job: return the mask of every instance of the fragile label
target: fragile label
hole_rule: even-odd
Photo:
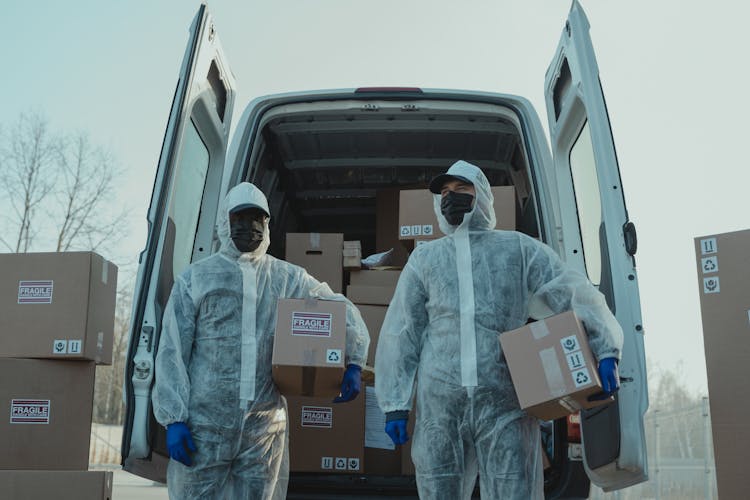
[[[330,337],[332,332],[332,313],[292,312],[292,335],[303,336]]]
[[[332,428],[333,419],[332,408],[328,407],[308,406],[302,406],[301,423],[301,427]]]
[[[566,359],[570,370],[573,371],[585,367],[585,361],[583,355],[581,351],[577,351],[572,353],[566,354]]]
[[[703,283],[704,293],[708,294],[715,293],[720,293],[720,283],[718,275],[713,277],[703,278]]]
[[[342,349],[328,349],[326,353],[326,363],[331,364],[340,364],[342,361]]]
[[[67,354],[67,340],[63,339],[57,339],[53,341],[53,345],[52,349],[53,355]]]
[[[430,224],[426,225],[422,225],[422,235],[427,236],[431,236],[434,234],[433,230],[433,226]]]
[[[18,399],[11,400],[10,424],[49,424],[50,410],[50,400]]]
[[[718,260],[718,256],[712,256],[706,257],[701,259],[701,269],[704,274],[719,272]]]
[[[715,253],[717,252],[717,246],[716,237],[710,238],[702,239],[700,243],[701,247],[701,252],[703,255]]]
[[[562,346],[565,353],[570,353],[576,351],[580,349],[577,337],[575,335],[571,335],[560,340]]]
[[[19,281],[18,294],[18,304],[52,304],[53,286],[53,280],[44,280],[42,281]]]

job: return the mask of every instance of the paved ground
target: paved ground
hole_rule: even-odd
[[[168,500],[167,487],[139,477],[122,470],[114,470],[113,477],[113,491],[112,500]]]

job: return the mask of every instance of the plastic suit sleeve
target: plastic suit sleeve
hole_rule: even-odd
[[[566,265],[551,248],[529,237],[523,237],[528,289],[531,294],[530,303],[544,303],[554,315],[567,311],[573,310],[586,327],[591,349],[598,360],[610,357],[620,359],[624,338],[621,327],[607,305],[605,298],[584,275]]]
[[[175,422],[187,422],[190,391],[190,381],[187,370],[190,360],[195,330],[196,309],[184,276],[179,276],[173,286],[163,317],[163,323],[156,360],[155,381],[152,397],[155,418],[163,427]]]
[[[376,383],[376,393],[379,405],[384,413],[398,411],[411,410],[413,393],[421,354],[423,334],[428,324],[428,319],[426,307],[427,295],[421,278],[417,270],[410,262],[405,267],[400,277],[392,300],[387,312],[380,334],[375,359]]]
[[[361,367],[365,366],[370,342],[370,337],[365,323],[359,311],[353,303],[342,294],[333,292],[327,284],[320,282],[301,267],[298,271],[302,274],[298,280],[299,286],[291,298],[303,298],[314,297],[323,300],[332,300],[344,302],[346,306],[346,347],[345,364],[355,364]]]

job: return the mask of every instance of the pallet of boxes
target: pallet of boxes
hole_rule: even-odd
[[[0,421],[0,497],[12,499],[52,498],[59,500],[89,500],[110,499],[112,495],[112,471],[88,471],[96,365],[111,365],[117,273],[117,267],[93,252],[0,254],[0,394],[0,409],[5,415]]]

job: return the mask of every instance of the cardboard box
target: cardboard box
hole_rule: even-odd
[[[26,470],[20,471],[0,470],[0,490],[2,498],[10,500],[29,500],[44,499],[67,500],[110,500],[112,496],[113,473],[109,471],[32,471]]]
[[[401,272],[400,270],[362,270],[350,273],[350,285],[373,286],[379,286],[395,288],[398,282]]]
[[[296,472],[318,472],[348,474],[362,474],[365,469],[364,444],[365,426],[365,399],[362,394],[354,400],[346,403],[332,403],[331,398],[291,397],[287,396],[289,433],[290,470]]]
[[[359,270],[362,266],[362,258],[361,241],[344,241],[343,246],[343,268],[346,270]]]
[[[112,364],[112,354],[117,275],[117,267],[93,252],[0,254],[0,357],[92,360],[100,364]]]
[[[305,268],[309,273],[321,282],[326,282],[334,292],[341,293],[343,284],[343,234],[333,233],[286,233],[286,260],[290,262]]]
[[[400,192],[398,227],[398,237],[402,240],[427,240],[440,238],[444,235],[439,229],[437,217],[435,215],[433,201],[434,196],[428,189],[422,190],[405,190]],[[496,229],[509,230],[515,230],[516,210],[515,190],[512,186],[491,187],[494,198],[494,209],[497,220]]]
[[[529,414],[543,420],[553,420],[578,411],[609,403],[612,399],[590,402],[586,398],[602,391],[597,370],[597,364],[589,347],[588,339],[583,326],[573,312],[566,312],[500,334],[500,341],[521,407]]]
[[[368,330],[370,338],[367,360],[367,365],[374,366],[374,360],[379,336],[385,317],[387,310],[387,306],[354,304],[359,310]]]
[[[743,395],[747,393],[746,382],[747,362],[750,357],[750,267],[747,262],[750,251],[750,230],[746,230],[695,238],[695,247],[707,374],[717,483],[719,498],[747,498],[744,461],[747,445],[750,441],[750,429],[746,423],[750,411],[750,400]]]
[[[0,469],[39,470],[77,470],[84,471],[88,468],[95,371],[95,363],[90,361],[75,361],[20,359],[0,359],[0,441],[2,448],[0,455]]]
[[[272,361],[272,372],[274,381],[282,394],[327,397],[333,397],[339,394],[341,381],[345,367],[346,325],[346,303],[338,301],[283,299],[278,301],[277,318]]]
[[[357,285],[351,285],[347,287],[346,294],[347,298],[356,304],[364,304],[385,306],[389,305],[393,297],[395,290],[393,287],[373,286]]]

